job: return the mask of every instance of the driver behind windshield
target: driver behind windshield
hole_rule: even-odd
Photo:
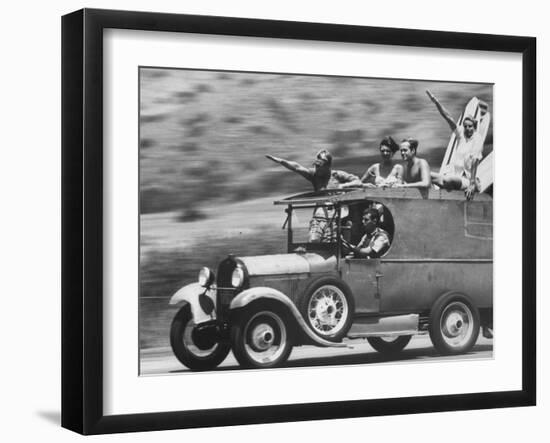
[[[379,227],[380,221],[380,213],[378,209],[372,207],[367,209],[363,212],[362,221],[365,233],[358,244],[354,245],[342,238],[342,245],[350,252],[345,258],[377,258],[383,255],[388,249],[390,245],[390,238],[388,233]]]

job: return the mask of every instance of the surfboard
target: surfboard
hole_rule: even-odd
[[[494,178],[493,176],[494,172],[493,165],[493,150],[488,155],[483,158],[479,164],[476,175],[480,182],[480,192],[485,192],[493,183]],[[491,114],[487,111],[484,115],[480,115],[480,119],[478,122],[478,130],[484,144],[490,124],[491,118]]]
[[[493,165],[493,151],[491,151],[485,158],[484,157],[478,166],[476,177],[477,176],[480,182],[480,192],[485,192],[493,183],[493,172],[494,174]]]
[[[464,110],[460,115],[457,121],[458,126],[462,125],[464,117],[468,115],[472,116],[477,121],[477,131],[481,138],[483,144],[484,144],[490,124],[491,119],[491,115],[487,110],[487,105],[474,96],[467,104]],[[487,157],[483,158],[478,166],[477,175],[480,181],[481,187],[480,192],[483,192],[493,184],[493,157],[491,152]],[[452,132],[450,139],[439,171],[444,171],[452,162],[453,156],[456,151],[458,145],[458,141],[454,132]]]

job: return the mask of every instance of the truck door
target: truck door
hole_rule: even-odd
[[[382,275],[380,272],[380,259],[364,258],[345,258],[341,260],[343,265],[341,268],[342,274],[342,278],[348,285],[353,293],[355,304],[355,313],[374,313],[379,312],[380,306],[380,290],[381,286],[380,281]]]

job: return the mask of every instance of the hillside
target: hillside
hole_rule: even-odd
[[[230,202],[283,194],[309,188],[304,179],[264,158],[268,153],[297,161],[307,167],[311,164],[314,154],[324,146],[334,155],[334,167],[359,174],[378,159],[378,143],[384,136],[391,135],[397,140],[407,137],[419,138],[419,156],[426,158],[434,169],[438,168],[450,135],[450,130],[426,95],[425,90],[430,88],[456,119],[470,98],[475,95],[487,101],[492,111],[492,85],[474,84],[269,74],[142,68],[140,73],[140,200],[142,213],[182,211],[182,220],[200,218],[200,208],[219,201]],[[492,136],[490,132],[486,146],[486,153],[492,149]]]

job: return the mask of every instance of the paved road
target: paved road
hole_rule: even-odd
[[[346,342],[353,348],[322,348],[311,346],[303,346],[294,348],[285,367],[322,366],[329,366],[347,364],[391,363],[397,361],[419,361],[428,360],[432,361],[460,359],[489,359],[493,357],[493,341],[480,336],[477,343],[470,353],[457,356],[440,356],[434,349],[428,336],[415,336],[404,350],[396,356],[384,356],[377,352],[364,340],[350,340]],[[142,351],[140,372],[143,375],[176,374],[190,371],[178,362],[170,348],[156,348]],[[238,364],[231,352],[223,363],[216,370],[224,370],[239,369]]]

